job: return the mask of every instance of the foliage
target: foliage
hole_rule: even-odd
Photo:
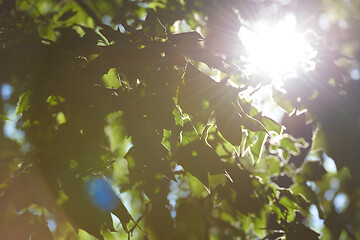
[[[346,4],[341,1],[270,1],[135,0],[89,1],[3,0],[0,6],[0,83],[12,86],[12,95],[1,102],[0,125],[2,129],[17,114],[17,126],[25,135],[15,139],[4,131],[0,133],[0,239],[91,239],[91,235],[99,239],[231,239],[360,239],[360,166],[358,161],[360,141],[359,82],[350,78],[351,67],[359,66],[360,54],[358,40],[352,33],[360,27],[359,15],[350,4],[359,5],[358,1]],[[261,74],[245,75],[241,56],[247,57],[237,33],[241,25],[255,23],[270,10],[295,13],[304,29],[312,28],[313,43],[318,51],[314,72],[297,69],[298,75],[285,81],[282,91],[272,85],[269,78]],[[270,102],[283,110],[281,119],[275,119],[259,109],[256,96],[259,91],[271,91]],[[332,21],[342,20],[349,25],[344,30],[332,22],[330,30],[321,29],[317,21],[325,16],[332,16]],[[319,228],[311,221],[315,210],[325,225]],[[336,162],[337,171],[330,172],[326,164],[331,158]],[[335,7],[341,10],[336,16],[333,12]],[[341,198],[346,201],[342,204],[335,203]]]

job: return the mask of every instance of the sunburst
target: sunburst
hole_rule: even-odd
[[[309,70],[309,66],[314,67],[311,60],[316,54],[311,45],[306,39],[303,34],[297,31],[296,25],[296,19],[293,15],[289,15],[275,24],[271,24],[268,22],[258,22],[251,31],[248,27],[241,27],[239,34],[239,36],[247,52],[248,52],[247,65],[248,72],[253,73],[264,73],[267,75],[274,81],[282,80],[290,75],[296,74],[296,70],[300,68],[307,68],[304,70]]]

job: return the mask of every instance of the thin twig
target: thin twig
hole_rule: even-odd
[[[135,223],[135,224],[128,232],[128,240],[130,240],[130,236],[132,236],[132,234],[136,227],[139,227],[140,230],[143,231],[139,225],[138,224],[147,214],[149,206],[152,203],[150,202],[146,204],[145,205],[145,210],[142,216],[139,217]]]

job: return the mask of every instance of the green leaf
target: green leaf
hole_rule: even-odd
[[[319,161],[305,161],[303,166],[302,167],[301,174],[304,178],[305,180],[316,181],[321,180],[322,176],[327,173],[326,171]]]
[[[166,29],[162,23],[160,21],[158,17],[153,9],[149,8],[148,10],[147,8],[147,15],[144,23],[143,30],[153,37],[160,36],[165,36],[166,34]]]
[[[216,123],[218,129],[223,137],[228,141],[235,146],[237,146],[241,143],[242,137],[242,130],[241,126],[243,122],[242,123],[242,119],[231,102],[229,102],[221,101],[221,102],[217,104],[214,111],[215,111]]]
[[[175,108],[172,113],[174,116],[175,124],[181,126],[183,126],[184,122],[180,111],[179,109]]]
[[[64,170],[58,173],[60,178],[61,185],[64,192],[68,197],[66,201],[62,206],[66,213],[71,219],[71,224],[76,230],[80,228],[83,229],[92,235],[100,239],[104,239],[101,233],[101,225],[107,222],[108,217],[109,213],[96,208],[94,204],[90,200],[87,190],[84,186],[83,182],[80,178],[73,176],[74,174],[68,170]]]
[[[205,219],[206,213],[202,209],[203,202],[200,200],[181,199],[178,203],[176,218],[177,234],[177,239],[201,239],[205,234]],[[184,227],[186,227],[186,231],[181,230]]]
[[[282,139],[280,141],[280,146],[284,149],[285,149],[289,152],[293,154],[296,154],[300,152],[299,148],[298,147],[295,142],[296,140],[289,135],[285,134],[284,134]]]
[[[142,180],[142,177],[144,173],[144,169],[145,161],[139,154],[136,150],[135,147],[131,147],[126,154],[124,158],[128,161],[128,165],[129,173],[130,183],[133,184]]]
[[[261,120],[265,127],[268,131],[274,131],[278,134],[282,133],[281,132],[282,126],[271,119],[267,117],[262,116]]]
[[[60,125],[66,123],[66,118],[63,112],[59,112],[56,116],[57,123]]]
[[[198,141],[193,142],[184,147],[180,148],[177,157],[179,162],[184,168],[186,170],[199,179],[205,186],[209,187],[208,173],[213,174],[218,174],[225,173],[223,165],[222,167],[222,162],[216,152],[202,141],[198,140]]]
[[[174,219],[171,217],[170,210],[167,206],[168,202],[167,202],[162,199],[157,200],[159,201],[154,201],[151,205],[151,209],[146,217],[151,220],[147,222],[147,226],[146,226],[148,230],[147,234],[150,240],[151,239],[175,239],[174,232],[174,228],[175,224],[174,223]]]
[[[74,11],[71,9],[69,10],[64,13],[59,17],[58,21],[65,21],[70,18],[77,14],[77,11]]]
[[[292,189],[294,193],[301,195],[306,198],[306,199],[309,203],[314,204],[317,206],[319,214],[320,219],[324,219],[324,213],[321,207],[317,196],[315,192],[309,187],[303,183],[299,184],[299,183],[296,184],[295,184],[290,188]]]
[[[314,133],[313,137],[314,141],[311,147],[312,152],[313,151],[317,151],[324,150],[326,147],[326,136],[324,132],[320,129],[318,127]]]
[[[130,221],[131,220],[135,222],[130,214],[124,205],[121,201],[119,198],[119,200],[118,207],[112,211],[119,219],[122,225],[124,230],[127,232],[128,232],[127,225]]]
[[[102,76],[102,80],[106,88],[116,89],[120,87],[121,86],[120,81],[119,77],[118,79],[118,74],[116,68],[110,68],[107,74],[105,74]]]
[[[194,31],[190,32],[187,32],[183,33],[173,34],[168,37],[171,42],[172,43],[182,48],[186,48],[187,49],[197,45],[198,42],[204,40],[204,38],[198,32]]]
[[[261,131],[263,131],[268,132],[264,125],[258,120],[249,116],[250,115],[245,114],[241,114],[242,120],[242,125],[246,128],[254,132]]]
[[[226,81],[217,82],[206,74],[198,69],[193,65],[189,62],[188,62],[185,73],[184,78],[184,86],[181,86],[180,89],[181,91],[181,87],[186,87],[187,93],[187,97],[191,98],[195,96],[203,100],[206,100],[212,103],[213,107],[215,108],[218,102],[236,101],[236,98],[239,91],[238,89],[230,86],[226,85]]]
[[[180,134],[180,141],[182,142],[180,142],[182,146],[188,145],[188,144],[193,142],[199,139],[199,136],[195,130],[191,130],[193,131],[182,131]]]
[[[7,118],[7,116],[3,114],[0,114],[0,119],[5,122],[9,120],[9,118]]]
[[[34,90],[28,90],[26,91],[20,95],[18,103],[17,102],[16,115],[17,115],[26,111],[29,107],[29,97],[32,95],[33,91]]]
[[[253,146],[250,146],[250,150],[253,157],[254,162],[255,166],[261,158],[261,157],[263,150],[267,137],[266,133],[264,132],[260,132],[256,134],[256,142],[251,145]]]
[[[305,239],[310,240],[318,240],[320,235],[320,234],[312,230],[304,225],[304,224],[296,222],[293,222],[286,224],[287,229],[286,234],[287,239],[294,240],[301,240]]]
[[[184,84],[180,84],[179,91],[179,95],[178,102],[182,109],[186,112],[192,115],[195,115],[203,110],[206,106],[206,101],[212,100],[216,97],[219,97],[221,93],[221,86],[206,74],[200,71],[196,68],[190,63],[188,63],[184,77]]]
[[[296,194],[295,196],[294,194],[295,200],[297,205],[301,207],[303,210],[308,211],[311,204],[309,201],[307,201],[305,197],[301,194]]]
[[[122,158],[125,156],[128,150],[131,145],[131,141],[130,140],[127,136],[127,129],[125,129],[124,121],[123,116],[123,112],[118,111],[120,112],[114,112],[108,115],[107,118],[108,125],[105,128],[105,132],[109,139],[110,151],[117,154],[117,157]]]
[[[282,175],[276,176],[271,178],[272,182],[276,183],[279,187],[285,188],[289,188],[293,183],[293,182],[292,178],[287,175],[283,174]]]

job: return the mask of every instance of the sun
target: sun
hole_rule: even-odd
[[[289,15],[275,24],[271,24],[267,22],[260,22],[256,24],[252,31],[247,28],[242,26],[239,32],[239,36],[248,54],[247,62],[248,64],[248,70],[253,73],[258,72],[267,74],[273,81],[282,80],[287,76],[294,74],[296,74],[296,68],[309,66],[309,62],[314,55],[314,51],[309,43],[304,36],[304,34],[299,33],[296,28],[296,19],[293,15]]]

